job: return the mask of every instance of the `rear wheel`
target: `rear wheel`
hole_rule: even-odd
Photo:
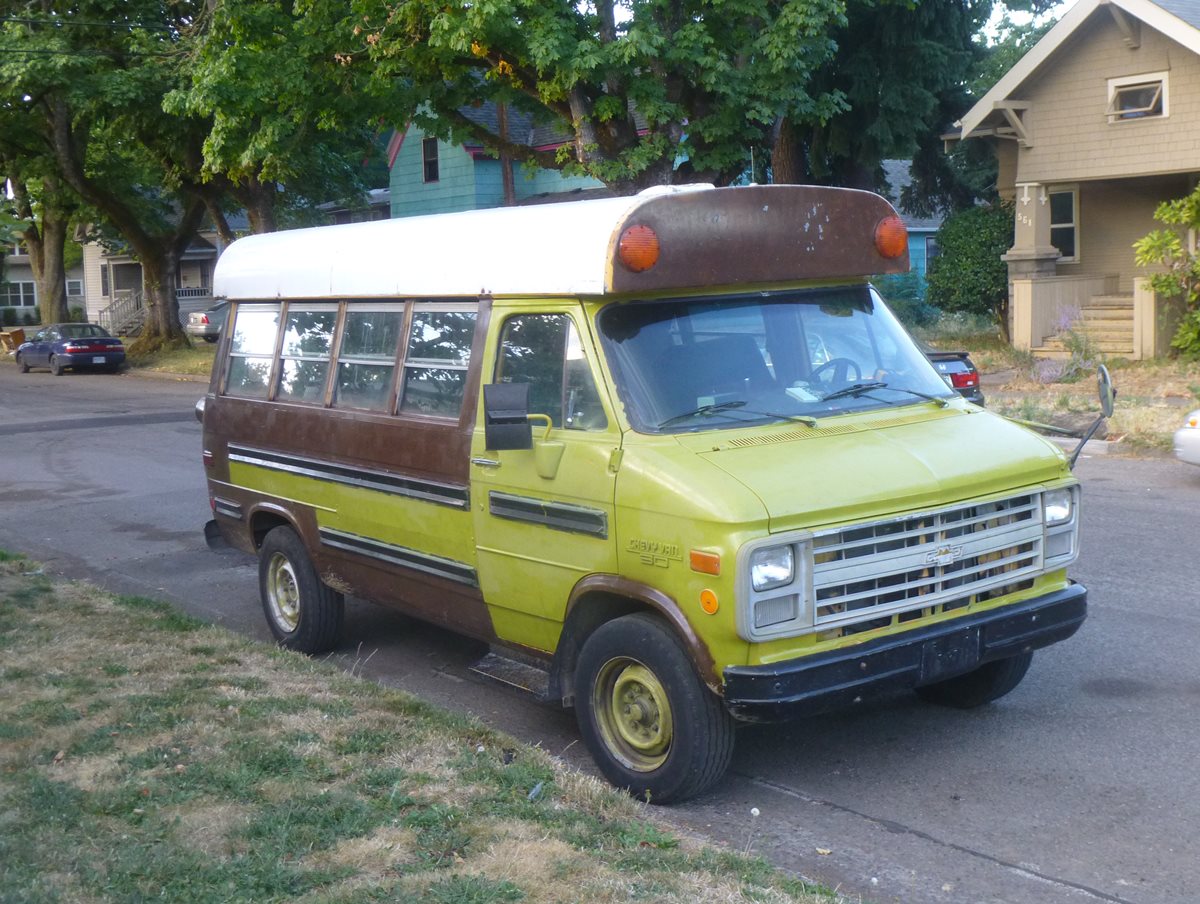
[[[261,600],[269,627],[281,646],[309,654],[327,651],[335,645],[340,631],[344,607],[344,597],[321,582],[300,538],[292,528],[280,525],[268,533],[260,549],[259,570]]]
[[[30,369],[28,364],[19,353],[16,356],[16,361],[20,374],[28,373]]]
[[[915,688],[919,697],[927,702],[964,709],[977,707],[998,699],[1015,689],[1024,677],[1031,664],[1033,652],[1026,652],[1012,657],[988,663],[968,673],[936,683]]]
[[[58,356],[56,355],[51,355],[49,362],[49,366],[53,375],[60,376],[64,373],[64,368]]]
[[[640,612],[608,622],[591,634],[581,650],[575,679],[577,719],[584,740],[602,773],[611,783],[653,803],[668,803],[698,795],[716,783],[726,771],[733,752],[734,724],[718,698],[699,679],[677,636],[658,618]]]

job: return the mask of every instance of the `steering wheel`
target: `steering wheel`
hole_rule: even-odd
[[[857,362],[847,357],[835,357],[828,360],[811,371],[809,377],[810,382],[819,382],[832,386],[840,386],[861,380],[861,370]],[[827,376],[823,376],[826,371],[830,372]],[[851,370],[855,376],[850,378]]]

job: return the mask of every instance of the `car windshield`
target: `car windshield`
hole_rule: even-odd
[[[60,333],[63,339],[95,338],[105,338],[109,337],[109,333],[102,328],[98,326],[90,324],[72,324],[60,326]]]
[[[632,426],[641,432],[669,432],[717,429],[773,420],[807,420],[859,410],[934,401],[941,404],[954,395],[872,289],[866,286],[843,286],[751,297],[666,300],[611,304],[597,318],[603,345]]]

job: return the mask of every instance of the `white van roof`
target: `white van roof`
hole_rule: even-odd
[[[894,212],[886,201],[866,192],[805,186],[754,186],[716,189],[710,185],[660,186],[633,196],[491,209],[284,231],[239,238],[219,258],[214,276],[214,295],[235,300],[439,297],[603,295],[617,291],[670,288],[897,272],[900,261],[877,257],[870,232],[881,217]],[[662,261],[644,273],[629,273],[614,257],[623,226],[644,221],[655,230],[663,246]],[[840,259],[836,273],[827,272],[834,257]],[[864,260],[868,247],[875,260]]]

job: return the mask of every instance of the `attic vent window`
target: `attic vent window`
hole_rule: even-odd
[[[1108,83],[1109,101],[1107,112],[1107,120],[1111,123],[1149,118],[1163,118],[1167,116],[1167,76],[1165,72],[1118,79],[1110,79]]]
[[[438,140],[434,138],[424,138],[422,144],[423,172],[423,181],[427,183],[438,182],[440,175],[439,171]]]

